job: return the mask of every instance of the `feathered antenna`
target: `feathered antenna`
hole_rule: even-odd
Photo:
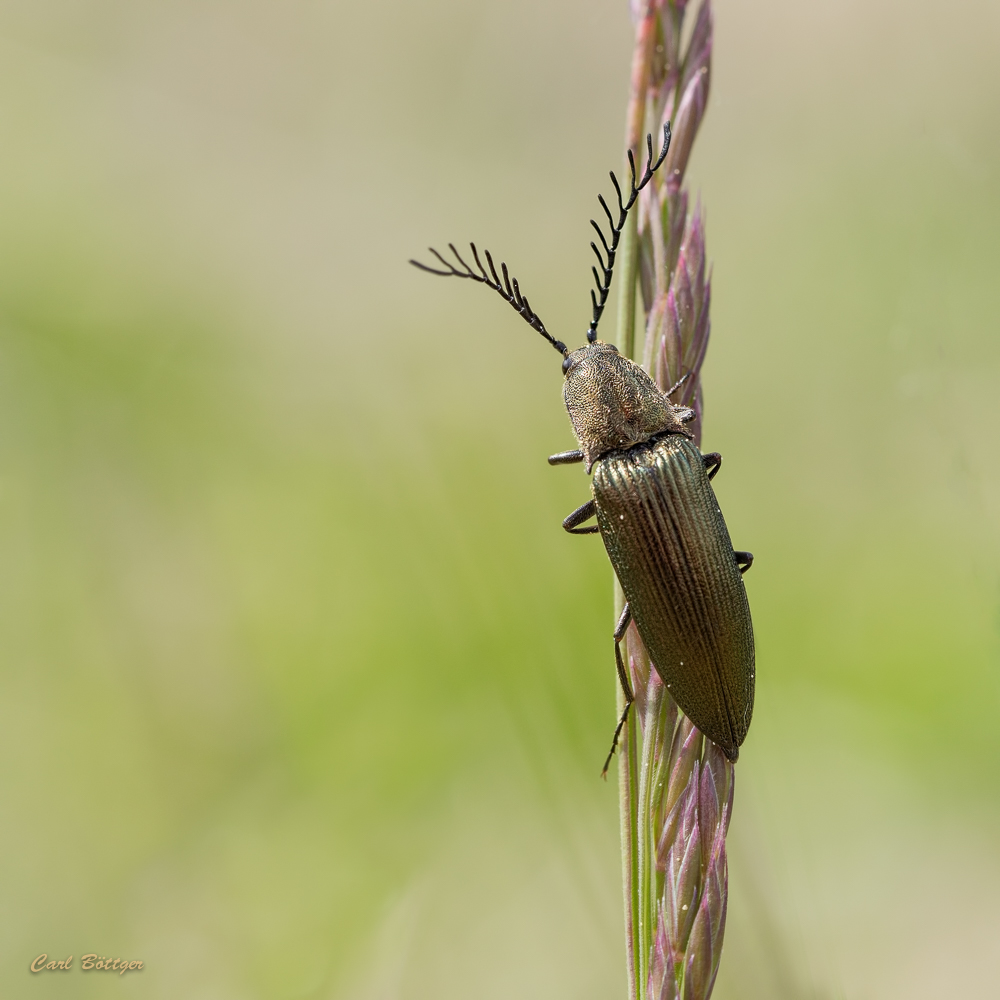
[[[502,284],[489,251],[483,250],[490,270],[488,274],[481,262],[475,244],[470,243],[473,256],[480,273],[476,273],[462,258],[453,244],[449,244],[450,250],[464,270],[460,270],[433,248],[429,248],[429,252],[433,254],[446,270],[439,270],[412,259],[408,261],[414,266],[431,274],[467,278],[484,284],[495,291],[516,310],[521,317],[535,330],[541,334],[564,357],[568,355],[567,346],[549,334],[540,318],[532,310],[526,297],[520,291],[517,279],[509,276],[506,263],[501,262]]]
[[[616,224],[604,198],[599,194],[598,199],[608,219],[612,234],[610,246],[596,220],[590,220],[603,246],[605,258],[592,240],[591,245],[603,272],[603,281],[596,268],[592,268],[597,288],[597,295],[592,289],[591,294],[593,309],[592,319],[587,332],[587,341],[592,343],[596,340],[598,323],[602,315],[608,297],[616,253],[628,213],[639,193],[648,183],[667,155],[671,139],[671,128],[669,120],[663,127],[664,139],[662,149],[654,165],[651,134],[647,134],[647,164],[641,180],[637,184],[634,159],[631,149],[627,154],[631,173],[630,194],[627,201],[623,201],[621,188],[614,172],[610,172],[610,177],[617,194],[619,209],[619,218]]]

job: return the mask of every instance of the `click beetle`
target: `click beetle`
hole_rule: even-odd
[[[584,346],[572,352],[549,333],[502,262],[499,275],[488,250],[484,268],[474,243],[470,245],[478,273],[448,244],[460,268],[432,249],[443,270],[411,260],[414,266],[434,274],[472,279],[494,290],[563,356],[564,402],[580,448],[550,456],[550,465],[582,462],[591,476],[592,498],[565,518],[563,528],[573,534],[600,533],[627,602],[613,633],[616,665],[626,702],[604,768],[606,772],[634,697],[619,647],[632,621],[656,670],[673,697],[695,726],[735,763],[752,719],[755,671],[754,642],[750,611],[742,576],[754,559],[749,552],[735,551],[710,481],[721,467],[721,454],[701,454],[686,426],[695,416],[695,411],[670,401],[689,373],[665,394],[640,366],[597,338],[597,326],[607,301],[616,254],[629,209],[665,158],[670,144],[669,122],[664,128],[664,144],[655,164],[649,135],[646,169],[637,184],[633,154],[628,154],[632,183],[626,200],[612,171],[619,209],[617,222],[602,196],[598,199],[610,223],[610,242],[592,219],[605,253],[592,244],[604,274],[594,271],[598,295],[592,293],[593,315]]]

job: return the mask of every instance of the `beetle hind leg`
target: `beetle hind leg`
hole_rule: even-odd
[[[619,679],[625,698],[625,707],[615,730],[611,747],[602,769],[601,776],[606,779],[608,768],[616,750],[620,734],[628,717],[629,711],[634,700],[634,696],[621,653],[620,644],[625,635],[631,620],[630,606],[626,603],[615,629],[614,637],[616,665]]]
[[[597,525],[578,527],[584,522],[595,516],[597,512],[595,501],[590,500],[575,510],[563,520],[562,525],[567,532],[575,534],[589,534],[598,533],[600,529]]]
[[[744,551],[734,551],[734,555],[741,574],[745,573],[751,567],[754,558],[752,553]]]

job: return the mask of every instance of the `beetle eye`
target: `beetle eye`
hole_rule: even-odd
[[[562,371],[565,376],[568,372],[573,363],[572,358],[568,357],[563,360],[562,366]]]

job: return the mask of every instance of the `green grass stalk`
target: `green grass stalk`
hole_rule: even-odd
[[[636,699],[623,736],[618,763],[629,1000],[709,1000],[718,969],[725,926],[728,886],[725,838],[733,801],[734,769],[717,747],[703,737],[681,712],[651,664],[633,624],[626,637],[626,659]],[[707,102],[711,70],[712,20],[710,0],[703,1],[684,46],[681,42],[688,0],[644,0],[633,8],[636,30],[626,128],[626,147],[639,159],[646,133],[660,135],[663,121],[673,119],[674,140],[661,172],[644,190],[623,234],[619,270],[619,301],[616,343],[623,354],[636,359],[637,286],[641,293],[643,333],[640,361],[665,391],[684,375],[688,377],[674,401],[693,407],[698,415],[692,428],[699,445],[702,422],[700,372],[709,336],[710,279],[707,272],[704,229],[700,207],[691,212],[682,180]],[[625,598],[615,581],[615,615],[620,615]],[[618,711],[624,709],[624,695],[618,690]]]

